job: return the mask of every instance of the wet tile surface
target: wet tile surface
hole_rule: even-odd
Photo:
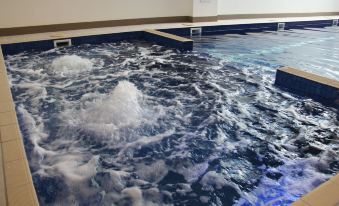
[[[23,144],[16,116],[15,107],[12,98],[2,53],[0,48],[0,123],[0,205],[29,206],[39,205],[36,195],[27,161]]]

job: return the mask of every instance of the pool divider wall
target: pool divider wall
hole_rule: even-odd
[[[326,105],[333,106],[336,108],[339,108],[339,81],[334,80],[327,78],[314,74],[296,69],[287,67],[285,67],[277,70],[275,82],[275,85],[282,87],[294,93],[314,99]]]
[[[15,43],[11,44],[2,44],[2,50],[4,55],[12,55],[17,54],[21,52],[28,51],[46,51],[54,48],[54,41],[57,40],[67,39],[71,39],[72,45],[77,46],[85,44],[93,44],[108,43],[117,42],[125,40],[140,39],[143,37],[143,32],[123,32],[121,33],[105,34],[95,35],[83,36],[67,38],[67,37],[63,38],[59,38],[46,40],[26,42]]]
[[[20,132],[14,105],[5,67],[3,56],[0,48],[0,124],[0,205],[8,205],[19,206],[23,205],[28,206],[35,206],[39,205],[38,199],[36,193],[33,183],[31,174],[26,154],[22,137]]]
[[[266,23],[244,24],[225,25],[209,26],[202,26],[202,35],[235,34],[242,34],[259,32],[268,31],[278,31],[278,23],[282,22],[272,22],[270,23]],[[319,20],[315,21],[308,21],[286,22],[285,25],[285,30],[295,29],[316,28],[321,28],[333,26],[333,20]],[[190,28],[178,28],[176,29],[162,29],[158,30],[180,36],[190,36]]]
[[[338,174],[332,178],[328,181],[318,187],[314,190],[307,194],[297,201],[290,206],[333,206],[338,205],[339,201],[339,174]]]
[[[110,43],[124,40],[137,39],[144,39],[145,33],[144,31],[137,31],[133,32],[127,32],[108,34],[91,35],[87,36],[69,37],[62,37],[45,40],[7,44],[2,44],[3,55],[12,55],[17,54],[21,52],[28,51],[44,51],[49,50],[54,48],[54,42],[52,41],[66,38],[67,39],[71,38],[73,45],[89,44]],[[207,26],[202,26],[202,35],[229,34],[245,34],[249,32],[276,31],[278,22],[273,22],[271,23],[243,24],[229,25]],[[321,28],[333,25],[333,20],[319,20],[317,21],[308,21],[286,22],[285,25],[285,30],[292,29],[317,28]],[[190,31],[191,27],[189,25],[185,28],[163,29],[158,30],[160,31],[184,37],[190,36]]]
[[[160,45],[167,46],[175,48],[182,50],[193,50],[193,40],[182,37],[172,34],[166,33],[161,31],[153,30],[145,30],[144,39],[154,42]]]

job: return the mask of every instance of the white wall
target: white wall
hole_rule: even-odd
[[[217,16],[218,14],[218,0],[193,0],[193,9],[192,16],[195,17],[200,17]]]
[[[145,18],[158,17],[185,16],[191,16],[192,10],[192,0],[0,0],[0,28],[6,28],[26,26],[30,26],[67,23],[99,21],[123,19]]]
[[[329,12],[339,12],[339,0],[219,0],[218,5],[218,14],[221,15],[244,14],[257,14],[280,13],[306,13]]]
[[[300,13],[323,12],[339,12],[339,0],[0,0],[0,28],[6,28],[30,26],[84,22],[126,19],[162,17],[185,16],[191,16],[198,17],[222,15],[243,14],[285,13]]]

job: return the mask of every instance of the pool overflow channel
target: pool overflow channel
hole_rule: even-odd
[[[320,28],[332,26],[338,26],[338,19],[333,20],[304,21],[281,23],[269,23],[249,24],[231,25],[211,26],[186,28],[155,30],[148,30],[136,32],[131,32],[74,37],[66,39],[46,40],[8,44],[1,45],[0,58],[0,76],[6,76],[6,69],[3,60],[3,55],[12,54],[16,54],[25,51],[34,50],[43,51],[55,48],[84,44],[94,44],[114,42],[123,40],[134,39],[144,39],[161,45],[170,47],[185,51],[189,51],[193,50],[193,40],[182,37],[185,36],[197,36],[217,34],[244,34],[247,32],[280,31],[292,29],[315,28]],[[1,142],[0,153],[0,178],[4,184],[0,184],[0,203],[18,205],[20,201],[24,201],[26,205],[39,205],[36,195],[28,165],[23,143],[20,137],[14,107],[13,105],[11,111],[13,114],[10,119],[14,119],[13,123],[13,131],[6,131],[9,133],[18,134],[18,140],[17,150],[13,151],[6,150],[3,139],[5,133],[5,129],[4,125],[0,125],[0,137]],[[325,104],[338,108],[339,104],[339,81],[329,79],[291,68],[282,68],[277,70],[275,85],[287,89],[291,92],[310,97]],[[23,154],[22,165],[24,173],[14,172],[14,176],[7,173],[10,169],[5,161],[6,156],[19,156],[19,152]],[[20,191],[13,190],[13,185],[9,185],[9,181],[16,180],[20,180],[19,176],[28,176],[27,182],[22,186],[19,181]],[[2,79],[1,86],[5,81],[9,90],[7,77]],[[11,97],[11,92],[9,91],[10,104],[14,105],[13,101]],[[19,192],[23,197],[16,198]],[[5,95],[1,89],[1,98]],[[4,115],[0,107],[0,115]],[[4,103],[0,100],[1,105]]]

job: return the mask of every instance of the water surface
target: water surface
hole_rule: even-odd
[[[288,93],[273,85],[276,68],[287,65],[319,72],[333,78],[338,78],[338,44],[332,39],[339,35],[337,27],[319,30],[295,30],[278,33],[274,32],[244,35],[228,35],[208,36],[196,39],[194,52],[181,52],[139,41],[72,47],[40,52],[23,53],[5,57],[20,125],[36,189],[41,205],[188,205],[288,205],[333,176],[338,170],[338,111],[309,99]]]

